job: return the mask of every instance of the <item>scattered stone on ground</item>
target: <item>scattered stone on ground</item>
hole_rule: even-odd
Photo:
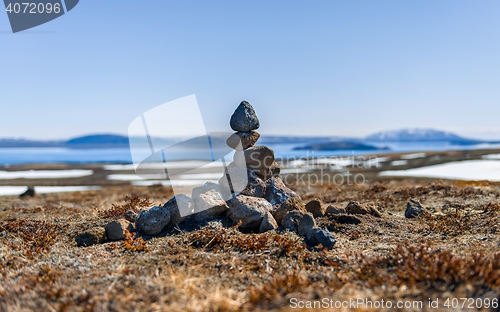
[[[336,240],[330,232],[325,228],[313,228],[306,234],[306,239],[308,243],[309,244],[313,246],[320,244],[325,248],[329,249],[329,250],[333,249],[336,242]]]
[[[135,229],[133,225],[130,221],[123,219],[118,219],[120,220],[112,221],[107,223],[104,228],[105,230],[107,239],[111,241],[117,241],[125,239],[125,230],[129,231],[130,232],[135,232]]]
[[[170,214],[170,219],[169,226],[173,228],[174,227],[179,225],[183,221],[184,221],[187,216],[193,213],[193,205],[192,201],[190,197],[184,194],[178,194],[164,204],[163,207],[169,210]]]
[[[414,218],[424,213],[424,209],[421,204],[417,200],[411,199],[407,204],[405,215],[406,218]]]
[[[324,216],[326,210],[321,200],[317,198],[310,200],[305,206],[306,210],[312,214],[315,218]]]
[[[23,198],[26,197],[34,197],[36,193],[34,187],[29,186],[26,191],[19,195],[19,197]]]
[[[290,197],[285,200],[279,207],[279,208],[273,210],[272,212],[273,216],[279,225],[282,225],[283,220],[286,214],[292,211],[297,211],[306,212],[306,209],[300,198],[296,197]]]
[[[295,232],[300,235],[305,237],[311,228],[317,227],[315,221],[313,217],[310,213],[303,213],[305,212],[294,210],[296,211],[291,211],[287,213],[283,219],[282,223],[282,227],[291,231]]]
[[[274,230],[278,228],[278,225],[276,221],[270,212],[267,212],[264,216],[264,217],[259,228],[259,232],[262,233],[272,230]]]
[[[381,215],[379,211],[373,207],[369,206],[366,204],[359,203],[355,201],[350,201],[352,202],[349,202],[345,209],[347,213],[352,214],[367,214],[372,215],[376,217],[381,217]]]
[[[132,210],[128,210],[125,214],[125,219],[133,223],[135,223],[137,217],[137,213]]]
[[[326,214],[344,214],[346,213],[346,209],[343,207],[338,207],[331,205],[329,205],[326,209]]]
[[[227,213],[227,215],[233,222],[237,223],[241,220],[241,227],[246,228],[259,228],[265,215],[272,209],[272,205],[263,198],[252,197],[243,195],[239,195],[229,201],[229,205],[230,207]]]
[[[163,228],[167,226],[170,221],[170,214],[169,210],[163,207],[155,206],[147,210],[140,211],[137,217],[135,222],[135,226],[137,231],[143,234],[150,235],[155,235],[160,234]]]
[[[77,246],[81,247],[85,247],[106,242],[107,238],[105,229],[102,227],[94,227],[90,229],[78,235],[77,234],[76,240]]]

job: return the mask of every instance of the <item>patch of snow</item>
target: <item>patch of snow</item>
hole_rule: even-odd
[[[0,171],[0,179],[4,180],[11,179],[52,179],[75,178],[87,176],[94,174],[92,170],[81,170],[75,169],[73,170],[39,170],[17,171]]]
[[[414,154],[409,154],[403,155],[402,154],[401,159],[407,159],[407,160],[411,159],[415,159],[422,158],[426,157],[426,154],[424,153],[412,153]]]
[[[40,186],[35,188],[35,192],[39,194],[55,193],[70,192],[76,192],[94,190],[99,190],[102,188],[98,186]],[[0,196],[15,195],[19,195],[25,192],[28,188],[21,186],[0,186]]]
[[[393,170],[380,172],[380,176],[396,176],[419,177],[442,178],[446,179],[467,180],[479,180],[500,181],[500,161],[490,160],[471,160],[465,161],[453,162],[419,168],[404,170]]]
[[[409,162],[406,160],[396,160],[394,161],[393,161],[390,163],[392,167],[393,166],[400,166],[405,165]]]

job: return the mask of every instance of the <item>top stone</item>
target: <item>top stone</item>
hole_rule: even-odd
[[[251,104],[246,101],[242,101],[235,111],[231,117],[230,121],[230,125],[233,130],[236,131],[246,132],[258,129],[260,125],[259,120]]]

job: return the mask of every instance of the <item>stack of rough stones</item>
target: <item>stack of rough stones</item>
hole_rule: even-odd
[[[274,157],[274,151],[266,146],[254,146],[261,135],[256,131],[260,126],[258,118],[251,104],[243,100],[230,118],[230,126],[235,132],[226,141],[227,145],[235,150],[233,162],[227,165],[224,176],[216,183],[208,182],[201,186],[193,189],[191,198],[185,195],[177,195],[162,206],[155,206],[147,210],[141,211],[137,216],[129,215],[129,221],[135,221],[135,231],[147,235],[157,235],[166,230],[170,231],[180,225],[186,219],[186,215],[193,215],[194,220],[198,222],[207,221],[226,216],[235,223],[240,223],[240,227],[254,231],[264,232],[279,229],[292,231],[306,238],[307,242],[312,246],[320,244],[325,248],[332,249],[337,241],[327,229],[318,228],[314,218],[324,214],[320,202],[314,201],[304,205],[299,195],[287,187],[280,178],[280,168]],[[183,211],[182,216],[178,206],[189,207],[189,211]],[[183,205],[178,205],[176,201],[183,201]],[[108,237],[112,233],[106,233]]]

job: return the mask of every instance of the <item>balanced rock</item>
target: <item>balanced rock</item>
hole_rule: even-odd
[[[80,234],[76,237],[77,246],[82,247],[90,246],[93,245],[106,242],[107,238],[105,229],[102,227],[94,227]]]
[[[285,200],[279,207],[272,212],[273,216],[278,223],[278,224],[282,225],[283,220],[286,214],[292,211],[295,211],[306,212],[306,209],[300,198],[296,197],[290,197]]]
[[[156,235],[161,233],[162,229],[167,226],[170,221],[170,214],[169,210],[163,207],[155,206],[147,210],[140,211],[137,217],[135,222],[136,230],[141,233],[148,235]]]
[[[247,132],[258,129],[260,125],[259,120],[251,104],[246,101],[242,101],[235,111],[231,117],[230,123],[231,128],[235,131],[242,132]]]
[[[135,229],[132,223],[127,220],[123,219],[118,219],[120,220],[112,221],[107,223],[104,228],[106,233],[106,237],[111,241],[117,241],[125,239],[125,230],[129,231],[134,233]]]
[[[343,207],[338,207],[331,205],[329,205],[326,209],[326,214],[344,214],[346,213],[346,209]]]
[[[267,212],[264,217],[259,228],[259,232],[262,233],[272,230],[274,230],[278,228],[278,225],[276,221],[270,212]]]
[[[324,216],[326,210],[321,200],[317,198],[309,201],[305,206],[306,210],[314,216],[315,218]]]
[[[273,177],[266,181],[266,192],[265,199],[269,201],[276,209],[284,203],[288,198],[295,197],[300,198],[296,193],[287,187],[285,185],[282,180],[278,177]]]
[[[222,194],[226,200],[230,198],[230,187],[229,182],[230,180],[233,193],[256,197],[264,197],[266,192],[266,186],[265,182],[256,175],[252,170],[245,168],[237,167],[233,162],[227,166],[224,176],[218,181],[221,187]]]
[[[239,195],[229,201],[229,205],[230,207],[226,215],[235,223],[241,221],[241,227],[246,228],[258,228],[261,224],[263,219],[266,215],[272,208],[272,205],[263,198],[259,198],[242,195]]]
[[[414,218],[424,213],[424,209],[420,203],[420,202],[417,201],[412,199],[407,204],[405,215],[406,218]]]
[[[365,204],[359,203],[355,201],[350,201],[352,202],[349,202],[345,209],[347,213],[352,214],[369,214],[380,218],[381,216],[380,212],[376,209],[373,207],[369,206]]]
[[[305,213],[301,211],[292,211],[287,213],[283,219],[282,226],[284,228],[297,233],[302,236],[306,236],[309,231],[316,226],[314,218],[310,213]]]
[[[236,150],[243,150],[248,148],[254,146],[257,141],[260,137],[259,133],[255,131],[250,131],[246,132],[237,132],[233,134],[226,140],[226,144],[230,147]]]
[[[170,219],[169,226],[173,227],[177,226],[184,221],[187,216],[193,213],[193,205],[192,201],[190,197],[184,194],[178,194],[164,204],[163,207],[169,210],[170,214]]]
[[[327,229],[321,228],[313,228],[306,234],[306,239],[309,244],[313,246],[320,244],[325,248],[329,249],[329,250],[333,249],[336,242],[336,240],[333,236]]]
[[[193,189],[192,194],[192,198],[194,206],[195,219],[199,221],[216,217],[221,214],[228,210],[228,205],[222,196],[220,187],[217,183],[208,182],[201,186]]]
[[[275,161],[274,152],[273,150],[266,146],[254,146],[242,151],[236,151],[234,155],[234,163],[239,167],[245,167],[250,169],[257,173],[264,173],[272,166]]]

